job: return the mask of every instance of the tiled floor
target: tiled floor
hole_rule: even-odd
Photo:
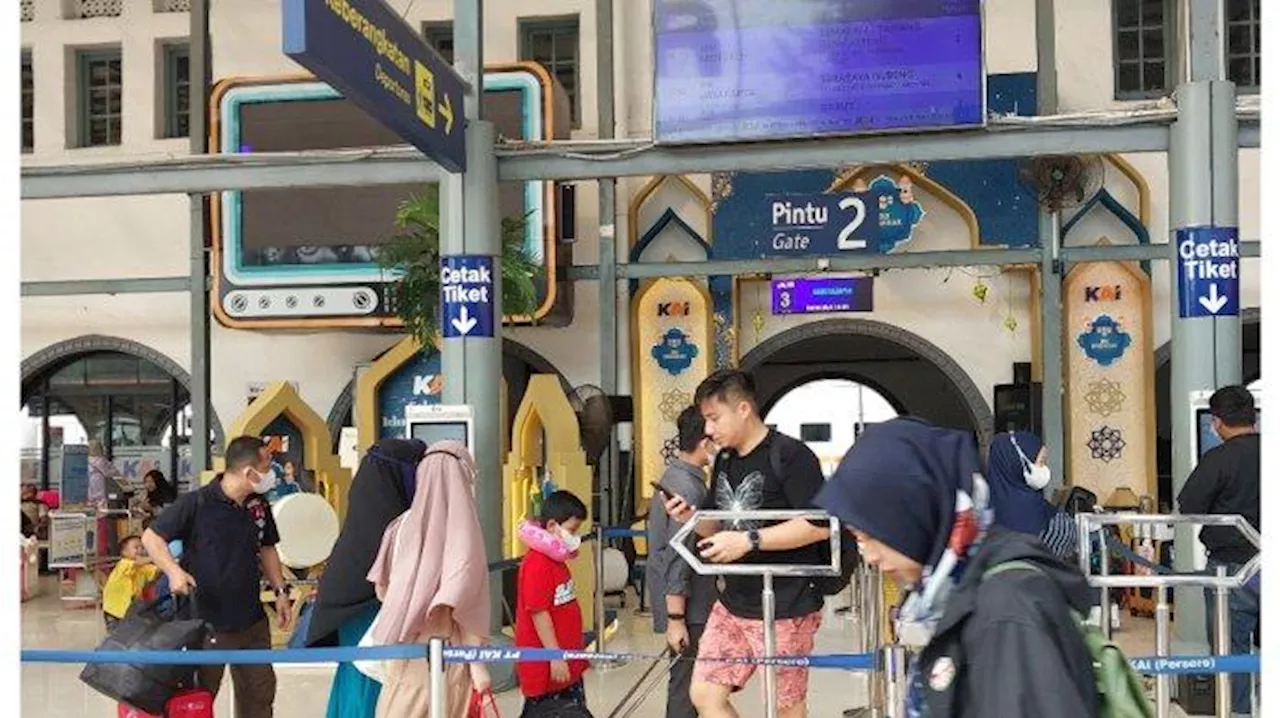
[[[103,717],[116,715],[116,706],[78,681],[80,666],[35,664],[22,667],[22,715],[26,718]],[[22,606],[22,644],[24,648],[92,649],[104,636],[100,614],[92,610],[64,609],[57,600],[53,583],[46,583],[44,594]],[[324,715],[332,669],[325,667],[283,667],[278,668],[279,683],[276,714],[278,718],[314,718]],[[866,689],[863,675],[827,670],[812,673],[810,713],[816,718],[839,717],[843,710],[863,705]],[[609,718],[616,704],[648,666],[644,662],[635,662],[609,670],[596,670],[587,675],[587,690],[594,713],[600,718]],[[629,609],[620,612],[623,624],[608,646],[610,651],[660,652],[662,640],[651,632],[648,620]],[[820,653],[848,652],[854,649],[855,621],[834,614],[830,606],[815,649]],[[1150,655],[1153,651],[1153,623],[1127,617],[1117,639],[1129,655]],[[764,713],[759,679],[735,701],[743,718],[761,718]],[[632,718],[657,718],[663,715],[665,684],[659,684]],[[499,708],[504,716],[518,716],[520,704],[519,696],[512,693],[499,696]],[[217,716],[230,716],[228,696],[225,692],[218,700]],[[1175,705],[1172,716],[1183,716]]]

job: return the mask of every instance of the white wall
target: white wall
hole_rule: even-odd
[[[22,46],[32,52],[35,76],[36,149],[22,160],[27,165],[182,155],[188,141],[158,139],[158,42],[187,36],[187,13],[153,13],[151,0],[126,0],[123,18],[61,21],[59,0],[37,0],[36,21],[21,24]],[[182,275],[188,271],[188,206],[184,196],[23,202],[21,268],[24,281]],[[973,278],[956,269],[945,283],[943,271],[887,272],[877,280],[875,319],[905,326],[951,353],[982,389],[1007,380],[1010,362],[1030,359],[1030,322],[1026,282],[1017,273],[993,280],[986,304],[972,298]],[[353,364],[369,360],[397,339],[390,335],[350,332],[283,333],[238,331],[214,328],[213,405],[227,424],[243,409],[248,383],[280,378],[297,381],[305,399],[323,416],[351,377]],[[115,335],[146,344],[189,368],[188,300],[185,294],[23,298],[23,357],[56,342],[89,333]],[[1113,107],[1109,0],[1057,2],[1059,90],[1063,111]],[[280,53],[280,0],[220,0],[212,4],[213,78],[297,74],[302,70]],[[122,146],[106,148],[70,148],[71,49],[116,44],[123,48],[125,108]],[[486,2],[485,52],[488,62],[511,61],[518,57],[517,19],[522,16],[550,17],[577,14],[582,32],[580,86],[582,127],[574,137],[596,137],[594,0],[546,0],[535,4],[506,0]],[[650,0],[626,0],[615,5],[615,69],[619,136],[647,138],[651,124]],[[573,384],[599,383],[598,286],[592,281],[576,286],[575,323],[569,328],[515,328],[508,334],[551,360]],[[1032,71],[1036,66],[1034,4],[1028,0],[987,0],[986,11],[987,69],[993,73]],[[1148,180],[1152,193],[1152,240],[1164,242],[1167,234],[1166,161],[1162,154],[1128,156]],[[576,263],[595,263],[599,233],[595,183],[581,183],[578,196]],[[1241,236],[1259,239],[1258,152],[1252,149],[1241,154]],[[934,207],[914,249],[962,247],[949,209]],[[392,0],[412,24],[449,18],[453,0]],[[807,319],[769,317],[759,338],[749,324],[755,299],[744,295],[741,350]],[[1170,316],[1167,265],[1154,266],[1156,342],[1168,339]],[[648,178],[628,178],[619,183],[618,257],[627,257],[626,206]],[[1258,306],[1259,268],[1255,260],[1244,261],[1243,305]],[[626,315],[619,315],[624,376],[629,345]],[[1017,327],[1012,333],[1002,326],[1011,304]],[[991,268],[972,268],[969,274],[993,275]],[[995,340],[973,341],[978,334]]]

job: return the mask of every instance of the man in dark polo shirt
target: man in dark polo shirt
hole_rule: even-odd
[[[155,520],[143,535],[143,544],[157,566],[167,575],[172,592],[185,595],[195,590],[200,617],[210,624],[213,634],[206,649],[271,649],[271,630],[260,597],[263,573],[275,589],[281,629],[287,629],[291,614],[281,563],[275,547],[280,538],[264,492],[273,486],[269,448],[257,437],[233,438],[225,452],[226,471],[201,489],[185,494]],[[237,665],[230,668],[235,689],[236,713],[241,718],[272,718],[277,679],[271,665]],[[217,693],[226,666],[202,666],[198,672],[201,685]],[[175,561],[167,546],[173,540],[183,541],[182,563]]]

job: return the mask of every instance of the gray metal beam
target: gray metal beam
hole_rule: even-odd
[[[35,297],[84,295],[105,294],[111,295],[124,294],[186,292],[191,289],[191,279],[187,276],[115,279],[83,279],[21,282],[20,296]]]
[[[642,142],[567,142],[539,148],[507,148],[498,150],[500,180],[581,180],[608,177],[703,173],[718,171],[768,171],[825,168],[858,163],[995,159],[1049,154],[1162,152],[1168,149],[1168,127],[1160,122],[1117,126],[1068,128],[1022,127],[928,135],[833,138],[785,143],[744,143],[691,147],[661,147]],[[207,192],[292,187],[352,186],[442,181],[448,173],[410,147],[239,155],[213,155],[141,162],[26,167],[22,170],[21,199],[40,199]],[[1256,148],[1261,144],[1257,120],[1241,119],[1239,142],[1241,148]]]
[[[885,255],[875,254],[825,258],[807,258],[720,260],[700,262],[666,262],[618,264],[616,270],[618,279],[644,279],[662,277],[698,277],[718,275],[757,275],[914,269],[943,267],[1037,265],[1041,262],[1041,249],[1033,247],[1017,249],[965,250],[920,252]],[[1165,243],[1144,245],[1117,245],[1062,248],[1058,256],[1065,265],[1109,261],[1170,261],[1169,249]],[[571,281],[597,281],[600,277],[599,265],[574,265],[566,270],[564,277]],[[1241,255],[1245,257],[1260,257],[1262,245],[1258,240],[1241,242]]]
[[[349,186],[424,182],[438,182],[447,174],[436,164],[420,157],[372,155],[358,152],[334,152],[330,158],[318,158],[302,153],[282,153],[278,157],[221,155],[139,164],[68,165],[26,168],[22,171],[21,199],[120,196],[181,193],[205,193],[219,191],[298,187]]]

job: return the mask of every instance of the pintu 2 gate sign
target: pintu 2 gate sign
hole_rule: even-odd
[[[465,172],[465,150],[462,113],[465,85],[450,66],[382,0],[282,0],[284,53],[317,76],[448,171]]]
[[[871,192],[847,192],[837,194],[775,195],[768,197],[767,206],[769,214],[769,236],[760,243],[761,255],[833,255],[853,251],[858,252],[875,251],[879,248],[880,228],[878,198]]]

